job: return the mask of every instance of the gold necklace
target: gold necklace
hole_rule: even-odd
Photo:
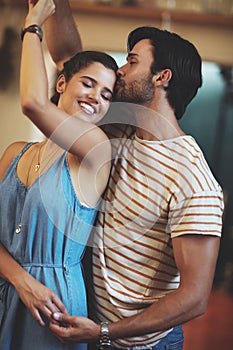
[[[24,207],[27,194],[29,187],[29,179],[30,173],[36,154],[38,154],[38,159],[37,163],[34,167],[34,171],[38,172],[40,168],[40,154],[42,146],[39,148],[39,152],[36,152],[32,158],[30,165],[28,169],[25,186],[24,188],[23,201],[22,205],[21,206],[20,213],[20,217],[19,224],[18,224],[16,229],[15,230],[16,234],[18,234],[21,232],[22,224],[22,216]]]
[[[40,170],[41,164],[41,153],[43,146],[43,144],[42,144],[39,149],[38,153],[37,162],[34,167],[34,171],[37,172]]]
[[[32,167],[36,173],[37,172],[40,170],[42,164],[41,157],[41,153],[43,146],[43,142],[42,145],[40,147],[38,152],[36,152],[32,158],[27,174],[26,183],[24,191],[24,195],[23,202],[21,206],[20,213],[20,218],[19,223],[15,231],[18,235],[21,231],[22,225],[22,216],[26,198],[28,190],[31,186],[27,186],[29,185],[29,178],[31,170]],[[43,163],[46,159],[46,164],[44,166],[45,169],[50,162],[53,157],[56,156],[59,151],[59,149],[55,149],[57,150],[52,151],[52,153],[45,157],[45,159],[43,159]],[[38,154],[37,161],[36,165],[33,166],[33,163],[36,156],[36,154]]]

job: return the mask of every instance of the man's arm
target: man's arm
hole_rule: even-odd
[[[68,0],[55,0],[56,10],[54,14],[46,21],[45,26],[45,33],[47,45],[50,53],[53,60],[56,64],[60,71],[63,67],[63,63],[69,59],[73,56],[78,52],[82,50],[82,45],[81,40],[76,24],[72,15],[71,9]]]
[[[165,296],[153,304],[144,311],[134,316],[109,324],[110,339],[118,339],[126,337],[138,336],[171,328],[188,321],[202,314],[206,311],[208,301],[212,286],[220,241],[219,237],[195,235],[185,235],[173,239],[173,246],[176,263],[181,275],[181,282],[178,289]],[[90,342],[99,338],[100,330],[100,326],[85,318],[55,314],[55,319],[69,324],[69,327],[65,328],[53,324],[49,325],[56,335],[64,342]]]

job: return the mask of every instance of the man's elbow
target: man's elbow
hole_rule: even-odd
[[[194,309],[195,315],[194,317],[197,317],[202,316],[206,312],[208,305],[209,298],[209,294],[203,295],[203,293],[201,293],[197,295],[197,299],[196,300]]]
[[[207,309],[208,303],[208,301],[201,301],[197,307],[196,310],[197,315],[195,316],[198,317],[204,315]]]

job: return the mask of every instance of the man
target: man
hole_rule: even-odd
[[[200,56],[193,45],[175,34],[149,27],[136,28],[129,36],[127,63],[118,70],[119,80],[116,89],[117,101],[126,102],[126,108],[130,107],[136,122],[136,133],[131,133],[132,128],[125,126],[124,135],[114,147],[116,152],[108,185],[93,239],[93,282],[95,311],[94,320],[79,317],[55,314],[54,317],[61,325],[51,324],[51,329],[64,342],[83,342],[99,344],[100,349],[182,349],[183,335],[180,325],[204,313],[206,309],[211,290],[220,241],[223,209],[223,200],[221,188],[213,177],[200,149],[192,137],[184,134],[178,123],[190,101],[194,98],[202,82]],[[62,36],[59,49],[51,40],[61,12],[63,24],[59,24],[61,28],[69,28],[64,22],[69,20],[70,12],[66,2],[57,1],[56,16],[47,24],[48,45],[55,61],[60,64],[67,55],[59,56],[62,51]],[[70,21],[72,43],[80,43],[80,38]],[[118,125],[112,133],[114,138],[121,129]]]

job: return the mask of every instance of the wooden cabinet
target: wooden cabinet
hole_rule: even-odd
[[[158,20],[162,20],[165,15],[170,17],[171,21],[180,22],[202,24],[210,25],[233,27],[233,15],[211,14],[204,12],[197,11],[172,9],[157,7],[154,5],[150,5],[150,1],[144,1],[144,3],[149,5],[141,5],[130,6],[116,5],[117,1],[113,1],[109,4],[104,5],[97,1],[90,1],[70,0],[70,3],[73,10],[82,13],[93,15],[104,15],[116,17],[127,18],[134,18]],[[27,4],[27,0],[12,0],[5,3],[7,4],[18,5],[22,6]],[[0,3],[1,6],[1,0]]]
[[[121,6],[115,4],[119,1],[111,1],[112,5],[105,5],[97,3],[97,1],[70,0],[71,5],[75,19],[82,37],[84,49],[93,49],[116,52],[125,52],[127,36],[130,31],[138,26],[147,25],[155,26],[175,32],[194,43],[198,50],[203,60],[215,62],[222,65],[233,66],[233,15],[213,14],[205,12],[162,8],[148,5],[155,0],[139,0],[145,6]],[[27,4],[27,0],[9,0],[8,5],[26,9]],[[187,4],[187,0],[179,0]],[[228,2],[233,0],[224,0]]]
[[[220,14],[210,14],[203,12],[182,10],[170,9],[153,6],[120,6],[114,5],[114,0],[112,5],[104,5],[93,2],[75,0],[71,0],[70,3],[73,10],[82,13],[90,14],[103,15],[125,18],[137,18],[151,20],[163,20],[164,16],[169,16],[171,21],[179,22],[200,24],[233,27],[233,16],[231,15],[228,16]]]

